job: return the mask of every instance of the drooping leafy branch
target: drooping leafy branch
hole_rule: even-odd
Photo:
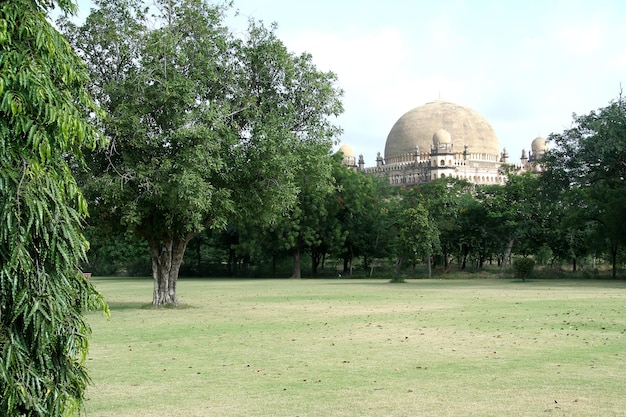
[[[89,95],[87,73],[83,64],[61,34],[47,21],[46,12],[56,4],[69,13],[76,6],[70,1],[48,2],[18,0],[0,3],[0,414],[8,416],[65,416],[80,409],[89,379],[84,366],[90,330],[82,314],[93,308],[107,309],[105,302],[77,267],[84,259],[88,244],[81,231],[87,212],[86,202],[70,170],[70,163],[82,164],[82,148],[94,149],[104,141],[87,119],[103,115]]]

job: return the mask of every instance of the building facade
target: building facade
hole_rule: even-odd
[[[501,168],[505,165],[517,172],[542,170],[537,160],[546,152],[546,140],[540,136],[531,143],[531,151],[527,154],[524,149],[519,163],[510,164],[507,148],[500,150],[497,136],[489,123],[475,110],[443,100],[438,100],[410,110],[406,113],[394,124],[386,140],[384,158],[379,152],[374,167],[366,167],[362,155],[356,160],[354,150],[348,145],[344,145],[338,150],[344,154],[343,163],[365,173],[387,177],[391,185],[416,185],[437,179],[449,177],[466,180],[475,184],[503,184],[506,180],[506,174]]]

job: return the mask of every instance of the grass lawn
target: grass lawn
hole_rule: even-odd
[[[179,309],[151,310],[152,281],[148,279],[93,278],[95,284],[109,302],[113,314],[109,322],[100,313],[88,315],[93,331],[88,365],[93,382],[87,393],[86,409],[88,417],[133,416],[242,416],[312,417],[325,416],[626,416],[626,281],[577,280],[537,280],[524,283],[507,279],[439,280],[412,280],[405,284],[391,284],[384,280],[219,280],[181,279],[178,285]]]

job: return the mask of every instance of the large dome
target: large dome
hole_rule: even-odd
[[[416,146],[419,147],[420,152],[429,152],[433,143],[433,135],[443,129],[450,135],[454,151],[463,152],[464,146],[468,146],[468,153],[476,155],[490,155],[489,159],[497,159],[500,153],[498,139],[490,124],[475,110],[449,102],[438,100],[410,110],[404,114],[394,125],[388,135],[385,148],[385,159],[393,164],[397,156],[415,152]]]

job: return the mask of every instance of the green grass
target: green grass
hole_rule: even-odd
[[[88,365],[93,382],[87,393],[87,416],[101,416],[300,416],[626,416],[626,283],[622,281],[540,280],[522,283],[508,279],[438,280],[412,280],[402,285],[380,280],[179,280],[178,293],[182,308],[158,310],[149,308],[153,283],[146,279],[95,278],[94,283],[110,303],[112,314],[110,322],[97,313],[88,317],[94,331]]]

